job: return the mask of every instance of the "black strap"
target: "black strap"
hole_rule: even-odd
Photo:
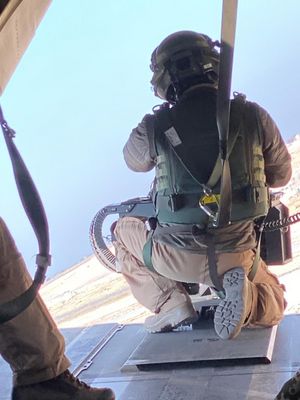
[[[221,279],[220,278],[217,271],[217,264],[215,248],[213,235],[206,233],[206,236],[207,252],[209,271],[210,277],[215,289],[220,298],[224,297],[224,291]]]
[[[32,285],[22,294],[16,298],[6,303],[0,305],[0,324],[8,321],[16,316],[26,309],[32,302],[36,296],[41,285],[44,282],[47,268],[51,262],[51,257],[49,253],[50,246],[49,241],[49,232],[47,219],[42,202],[32,179],[27,168],[18,151],[13,141],[15,133],[8,125],[4,118],[1,107],[0,108],[0,123],[11,160],[16,183],[23,206],[32,226],[38,241],[39,249],[39,253],[36,258],[37,268]]]
[[[222,164],[221,187],[220,196],[219,211],[215,223],[215,227],[227,225],[230,221],[231,205],[232,201],[231,178],[227,147],[229,126],[230,106],[230,96],[233,60],[235,34],[237,11],[237,0],[223,0],[222,18],[221,45],[219,72],[219,77],[217,103],[217,122],[219,133],[220,156]]]
[[[259,234],[256,248],[256,252],[251,269],[248,275],[248,278],[251,282],[254,279],[257,272],[260,260],[261,248],[261,244],[262,236],[264,228],[264,222],[266,218],[264,218],[264,219],[260,226],[259,230]]]
[[[151,159],[155,159],[157,155],[155,143],[155,131],[154,122],[155,118],[153,115],[147,114],[144,118],[146,126],[147,134],[149,142],[149,151],[150,157]]]
[[[157,272],[156,271],[153,265],[152,260],[153,241],[153,235],[154,231],[150,231],[149,235],[145,244],[143,248],[143,252],[142,253],[144,264],[147,268],[153,272]]]

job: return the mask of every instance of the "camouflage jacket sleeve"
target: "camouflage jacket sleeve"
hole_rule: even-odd
[[[265,169],[267,185],[273,188],[284,186],[289,182],[292,173],[291,160],[290,155],[277,126],[268,113],[262,108],[258,106],[258,116],[261,122],[263,141],[263,151],[265,163]]]
[[[155,165],[155,159],[150,156],[150,152],[149,137],[147,129],[149,129],[149,124],[147,123],[147,119],[155,118],[154,116],[147,114],[135,129],[133,129],[130,135],[128,140],[125,145],[123,151],[124,158],[127,165],[130,169],[136,172],[146,172],[151,170]]]

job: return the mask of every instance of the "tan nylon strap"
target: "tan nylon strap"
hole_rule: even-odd
[[[253,281],[257,271],[260,259],[261,241],[262,235],[262,231],[261,229],[259,236],[258,242],[257,245],[256,252],[252,267],[250,272],[248,275],[248,279],[251,281]]]
[[[220,154],[219,154],[212,172],[208,181],[206,185],[210,188],[212,188],[216,185],[220,178],[222,173],[222,164]],[[234,135],[231,141],[229,137],[228,148],[228,157],[229,157],[233,149],[239,133],[242,118],[240,118],[240,119],[237,130]],[[241,107],[241,105],[238,106]]]

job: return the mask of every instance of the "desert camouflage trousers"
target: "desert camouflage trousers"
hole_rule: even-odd
[[[177,291],[182,291],[182,285],[177,282],[199,283],[212,286],[209,271],[207,255],[183,251],[159,242],[153,242],[152,262],[156,272],[153,272],[144,266],[142,253],[149,234],[142,220],[132,217],[125,217],[118,220],[114,232],[116,240],[115,244],[117,261],[117,270],[122,273],[129,285],[133,294],[137,301],[151,311],[157,313],[167,300],[172,301],[172,292]],[[271,326],[276,324],[282,319],[286,303],[284,297],[284,286],[280,284],[278,278],[269,271],[265,263],[261,259],[254,280],[250,283],[252,292],[251,301],[251,313],[247,323],[252,326]],[[243,267],[247,275],[252,267],[254,256],[254,251],[248,250],[243,252],[217,254],[218,275],[222,277],[225,272],[235,267]]]
[[[31,305],[21,314],[12,320],[0,325],[0,354],[9,364],[13,372],[14,385],[24,385],[39,382],[53,378],[65,371],[70,365],[69,360],[64,356],[65,346],[64,340],[41,298],[38,295]],[[0,217],[0,304],[9,301],[25,291],[31,285],[32,280],[27,270],[22,257],[18,251],[11,235],[2,219]]]

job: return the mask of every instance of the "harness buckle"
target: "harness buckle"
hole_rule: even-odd
[[[201,196],[199,200],[199,205],[202,210],[209,216],[209,218],[215,221],[217,220],[219,208],[220,194],[212,194],[211,190],[207,191],[205,187],[204,191],[204,195]]]
[[[155,217],[151,217],[149,218],[145,221],[145,225],[148,232],[153,231],[156,229],[157,223],[157,219]]]

